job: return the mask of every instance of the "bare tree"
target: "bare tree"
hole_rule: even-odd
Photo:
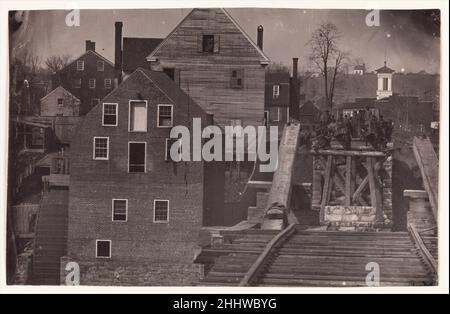
[[[314,31],[311,38],[308,42],[311,52],[309,58],[310,60],[324,78],[324,88],[326,104],[332,110],[333,102],[333,98],[336,85],[336,81],[343,67],[348,54],[340,50],[338,46],[338,42],[340,37],[340,33],[336,26],[331,22],[320,24],[319,28]]]
[[[57,55],[51,56],[46,58],[45,63],[46,66],[49,71],[53,74],[64,68],[65,66],[69,64],[71,60],[71,56],[69,55],[63,54],[65,55]]]

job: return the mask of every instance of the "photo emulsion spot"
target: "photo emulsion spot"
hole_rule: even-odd
[[[97,9],[9,11],[9,82],[9,96],[7,124],[8,162],[7,177],[6,272],[8,285],[154,286],[319,287],[342,291],[349,287],[385,287],[438,286],[439,280],[438,239],[438,228],[446,227],[440,219],[439,192],[439,140],[441,117],[441,11],[437,9],[413,9],[403,2],[401,10],[330,9],[226,8],[119,9],[106,5]],[[208,308],[208,303],[184,303],[182,298],[177,307]],[[261,306],[274,307],[275,301],[257,300]]]

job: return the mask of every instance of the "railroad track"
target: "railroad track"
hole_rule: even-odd
[[[375,263],[379,266],[379,286],[422,286],[435,284],[435,269],[414,239],[410,232],[358,232],[354,231],[342,232],[303,230],[297,225],[292,225],[278,233],[266,230],[260,230],[241,234],[236,233],[231,237],[224,236],[224,243],[206,250],[202,253],[205,262],[210,256],[208,272],[199,285],[230,286],[320,286],[325,287],[366,286],[366,278]]]

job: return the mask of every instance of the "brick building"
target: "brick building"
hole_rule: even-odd
[[[212,114],[219,125],[262,125],[264,120],[264,85],[265,67],[270,61],[262,50],[262,27],[258,28],[259,43],[256,45],[225,9],[208,9],[204,8],[192,10],[158,46],[147,58],[152,70],[164,71],[208,113]]]
[[[212,184],[203,184],[206,177],[215,175],[214,167],[209,167],[203,162],[171,162],[167,149],[174,142],[169,139],[171,127],[177,125],[189,126],[194,117],[201,117],[203,127],[206,122],[206,113],[164,73],[139,68],[87,114],[72,144],[68,231],[68,255],[65,259],[80,263],[82,273],[81,284],[105,284],[112,283],[102,281],[102,273],[116,284],[126,284],[130,282],[135,285],[192,284],[196,279],[196,270],[192,262],[195,256],[198,233],[207,214],[204,209],[214,207],[214,191],[219,189]]]
[[[60,85],[79,99],[81,101],[79,114],[83,116],[92,108],[99,103],[102,98],[112,91],[116,84],[117,75],[114,68],[114,64],[99,54],[95,50],[95,42],[88,40],[86,42],[86,50],[84,54],[74,60],[65,67],[56,73],[52,78],[52,86],[56,87]]]

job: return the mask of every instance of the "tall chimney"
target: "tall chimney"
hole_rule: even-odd
[[[95,51],[95,42],[94,42],[90,40],[86,40],[85,43],[85,48],[86,52],[90,50]]]
[[[293,61],[293,78],[297,79],[298,77],[298,58],[294,58],[292,59]]]
[[[118,79],[118,83],[121,83],[122,77],[122,29],[123,23],[119,21],[118,20],[115,24],[115,62],[114,64]]]
[[[261,25],[260,24],[257,28],[257,45],[262,51],[263,49],[263,26]]]

